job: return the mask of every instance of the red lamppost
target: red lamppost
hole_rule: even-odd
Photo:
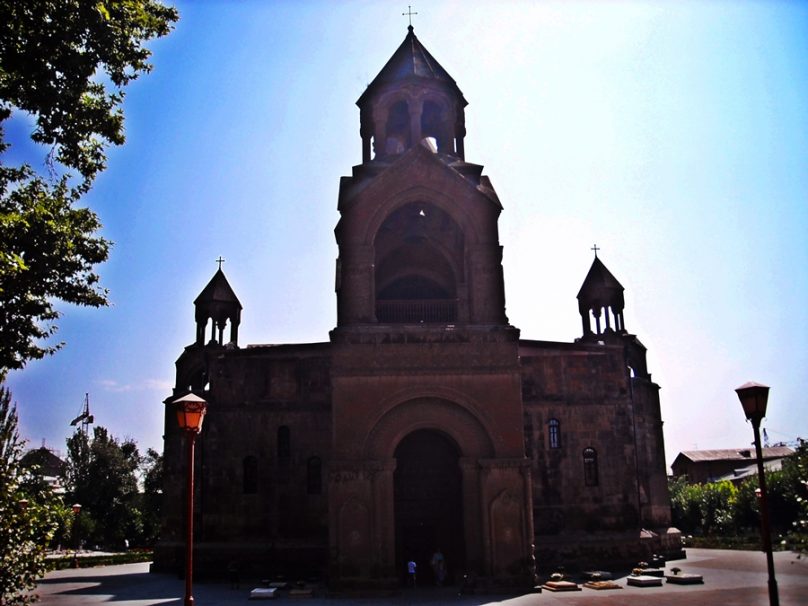
[[[73,565],[74,568],[79,568],[78,554],[79,546],[79,531],[78,527],[79,521],[79,515],[83,505],[75,503],[70,507],[74,515],[73,524],[73,530],[74,548],[75,546]]]
[[[186,535],[185,599],[184,597],[184,606],[193,606],[194,600],[192,593],[193,559],[193,508],[194,486],[194,445],[196,436],[200,433],[206,409],[206,401],[192,392],[172,402],[176,405],[177,416],[179,427],[186,434],[187,454]]]
[[[753,426],[759,481],[759,500],[761,512],[761,528],[763,545],[767,559],[769,600],[771,606],[779,606],[779,600],[773,560],[766,486],[759,429],[761,421],[766,412],[769,387],[764,385],[752,382],[748,382],[735,390],[742,404],[747,420],[751,421]]]

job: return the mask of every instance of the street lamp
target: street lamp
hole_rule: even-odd
[[[79,542],[79,530],[78,525],[79,516],[82,506],[80,503],[74,503],[71,508],[74,515],[73,529],[74,547],[75,546],[73,566],[75,568],[79,568],[78,556]]]
[[[186,434],[187,452],[186,525],[186,558],[184,606],[193,606],[194,600],[192,592],[193,558],[193,505],[194,483],[194,444],[196,436],[200,433],[206,409],[206,401],[191,392],[175,401],[178,423],[180,429]]]
[[[762,418],[765,416],[768,397],[769,387],[764,385],[752,382],[747,382],[735,390],[742,404],[747,420],[751,420],[753,427],[760,489],[761,528],[763,545],[767,559],[769,600],[771,606],[779,606],[779,599],[774,567],[771,540],[766,485],[759,429]]]

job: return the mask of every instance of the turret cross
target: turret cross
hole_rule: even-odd
[[[409,26],[412,27],[412,21],[411,17],[418,14],[417,12],[413,12],[411,11],[411,7],[412,6],[408,5],[408,12],[401,14],[408,16],[409,22]]]
[[[225,259],[220,255],[218,259],[216,259],[216,262],[218,263],[218,267],[220,271],[223,263],[225,262]]]
[[[591,249],[592,250],[593,250],[595,254],[596,259],[597,258],[597,254],[600,249],[595,243]]]

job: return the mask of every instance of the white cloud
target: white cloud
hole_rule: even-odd
[[[171,381],[160,379],[146,379],[138,383],[130,384],[124,384],[112,379],[105,379],[97,381],[104,391],[115,393],[119,393],[139,391],[157,391],[170,392],[173,386]]]

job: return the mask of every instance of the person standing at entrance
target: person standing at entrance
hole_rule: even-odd
[[[416,575],[417,565],[414,560],[409,560],[407,564],[408,579],[409,583],[412,587],[416,587]]]
[[[435,583],[440,586],[442,585],[446,577],[446,564],[445,559],[439,548],[433,555],[430,563],[434,573]]]

